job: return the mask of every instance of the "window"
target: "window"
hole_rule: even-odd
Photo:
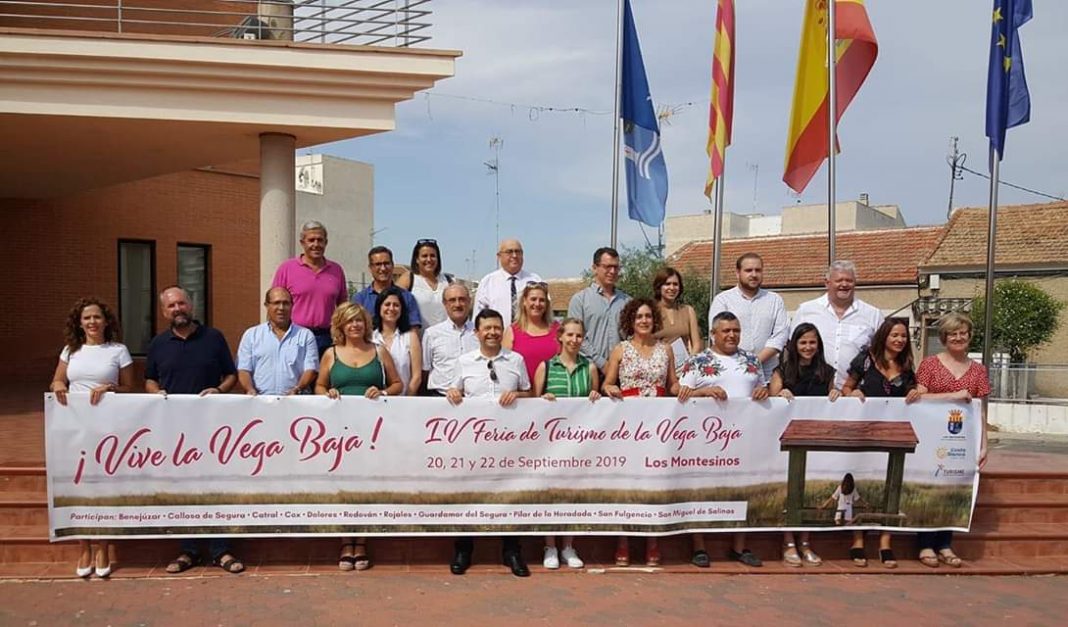
[[[119,316],[123,340],[133,355],[144,355],[155,332],[155,297],[154,272],[155,249],[154,242],[119,240],[118,245],[118,256]]]
[[[210,260],[210,247],[206,245],[186,244],[178,244],[177,249],[177,275],[178,284],[185,288],[193,301],[194,311],[194,319],[206,325],[210,324],[210,297],[209,282]]]

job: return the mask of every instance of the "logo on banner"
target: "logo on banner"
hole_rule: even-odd
[[[935,454],[938,459],[943,460],[948,458],[951,459],[964,459],[967,453],[967,449],[962,447],[943,447],[945,446],[936,448]]]
[[[963,431],[964,416],[962,411],[958,409],[953,409],[948,413],[947,428],[948,432],[953,435],[959,434]]]

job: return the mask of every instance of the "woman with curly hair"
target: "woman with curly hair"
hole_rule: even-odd
[[[64,329],[65,345],[61,352],[50,388],[58,403],[65,406],[68,402],[68,392],[88,392],[90,405],[97,405],[107,392],[128,392],[133,389],[134,381],[131,356],[126,346],[118,342],[119,328],[117,319],[107,304],[95,298],[83,298],[76,302],[68,314]],[[81,552],[75,572],[80,577],[88,577],[93,571],[101,578],[109,576],[112,570],[107,540],[96,543],[95,554],[89,541],[80,541]]]
[[[661,330],[662,322],[659,309],[654,301],[646,298],[637,298],[628,301],[621,311],[619,321],[619,334],[625,339],[613,349],[606,364],[605,379],[602,390],[605,395],[617,399],[632,396],[657,397],[678,394],[679,385],[675,372],[674,357],[667,344],[655,338],[654,334]],[[660,566],[661,558],[657,538],[649,536],[646,543],[646,566]],[[618,566],[629,566],[629,542],[627,537],[621,535],[618,540],[615,561]]]

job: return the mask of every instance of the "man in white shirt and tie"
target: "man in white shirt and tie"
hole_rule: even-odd
[[[809,322],[817,327],[824,346],[824,353],[827,363],[836,369],[835,387],[840,389],[846,378],[850,362],[864,349],[869,346],[876,331],[882,324],[885,316],[879,309],[855,297],[856,267],[852,261],[839,260],[829,266],[826,276],[826,294],[801,304],[795,313],[791,329],[804,322]]]
[[[516,297],[528,283],[534,283],[543,281],[538,274],[523,270],[524,253],[521,241],[514,239],[507,239],[500,243],[497,255],[500,268],[481,278],[476,292],[474,310],[476,314],[485,309],[493,309],[501,313],[504,329],[509,328],[517,311]]]

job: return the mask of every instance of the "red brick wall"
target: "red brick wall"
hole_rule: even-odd
[[[118,239],[154,240],[157,289],[176,282],[177,243],[211,244],[210,289],[210,323],[224,332],[234,352],[243,330],[259,320],[259,179],[252,177],[189,171],[101,189],[57,199],[35,200],[0,199],[0,233],[5,241],[0,258],[6,271],[6,302],[0,315],[0,331],[7,358],[0,361],[0,377],[46,388],[63,342],[62,329],[66,313],[79,297],[96,295],[118,309]],[[165,328],[157,310],[156,330]]]

